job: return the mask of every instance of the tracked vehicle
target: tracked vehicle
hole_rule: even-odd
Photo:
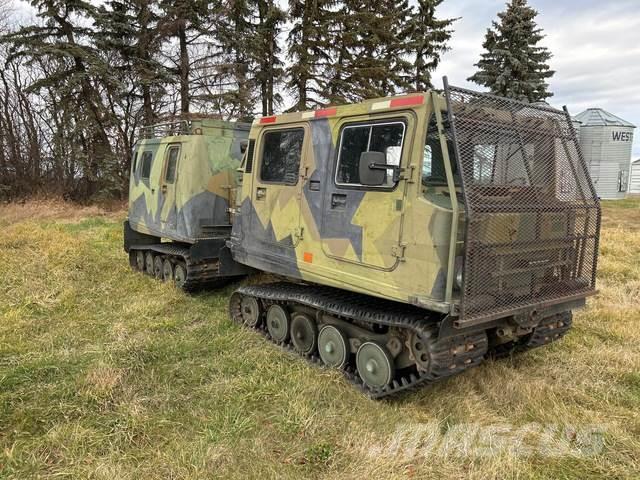
[[[135,147],[130,180],[128,217],[124,224],[124,250],[128,252],[131,266],[135,269],[164,280],[173,281],[181,288],[188,290],[218,286],[232,278],[246,274],[248,269],[234,262],[226,244],[231,232],[231,222],[229,208],[233,204],[236,193],[236,173],[248,135],[250,125],[207,118],[190,118],[170,121],[143,128]]]
[[[594,294],[600,222],[600,207],[567,112],[447,86],[444,90],[368,101],[358,104],[260,118],[252,124],[247,151],[240,169],[242,176],[229,244],[236,262],[282,277],[282,282],[240,287],[229,300],[232,319],[263,332],[269,339],[310,359],[345,371],[348,378],[372,397],[382,397],[448,377],[480,363],[489,354],[499,355],[543,345],[562,337],[572,325],[572,310],[584,306],[586,297]]]

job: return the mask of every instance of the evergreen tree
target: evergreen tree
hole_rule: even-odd
[[[98,47],[105,52],[114,52],[117,57],[111,60],[111,65],[121,79],[131,77],[131,85],[122,85],[122,96],[130,95],[142,99],[143,124],[152,124],[156,116],[154,105],[154,98],[162,97],[164,85],[170,80],[168,71],[159,59],[158,55],[163,41],[158,28],[159,17],[150,0],[110,0],[100,8],[98,25],[100,29],[99,37],[96,42]]]
[[[549,90],[547,81],[554,73],[547,64],[552,55],[546,48],[538,45],[544,36],[534,20],[538,12],[529,6],[526,0],[511,0],[506,11],[498,14],[500,22],[493,21],[493,28],[488,29],[483,46],[485,50],[477,64],[478,70],[469,80],[486,87],[494,94],[531,102],[541,101],[553,95]]]
[[[284,74],[283,63],[281,56],[281,50],[278,44],[278,38],[287,16],[274,0],[256,0],[258,20],[255,29],[255,35],[251,50],[252,58],[257,65],[256,78],[259,87],[262,111],[262,115],[272,115],[276,106],[282,102],[282,96],[276,90],[283,79]]]
[[[86,181],[84,195],[90,196],[105,185],[112,183],[117,175],[113,170],[114,158],[109,136],[110,130],[117,121],[103,102],[100,88],[110,88],[114,81],[109,65],[94,46],[95,32],[93,26],[96,16],[96,7],[87,1],[34,0],[30,3],[36,8],[43,23],[23,27],[4,37],[4,41],[11,44],[11,58],[24,57],[30,65],[45,64],[49,74],[38,79],[29,86],[29,91],[36,92],[43,89],[55,92],[57,108],[67,120],[68,141],[76,146],[76,160],[81,166],[81,175]]]
[[[330,102],[335,103],[356,102],[365,99],[395,94],[407,88],[406,71],[411,67],[405,56],[407,41],[404,32],[410,17],[411,10],[406,0],[384,0],[377,2],[362,0],[344,0],[331,18],[332,43],[334,50],[330,79],[328,83],[326,95]]]
[[[332,7],[334,2],[327,0],[306,1],[302,0],[291,0],[289,18],[293,25],[288,38],[289,56],[293,63],[289,69],[289,75],[287,86],[295,98],[295,103],[290,110],[303,110],[324,104],[334,49],[331,31],[331,25],[333,16]]]
[[[431,79],[431,74],[439,65],[442,55],[449,50],[447,43],[451,38],[453,33],[452,25],[457,19],[453,18],[447,19],[437,19],[436,10],[444,0],[417,0],[415,8],[411,12],[410,20],[405,34],[408,39],[407,53],[414,61],[409,70],[408,80],[413,91],[425,91],[433,87]]]
[[[190,46],[211,29],[210,18],[219,7],[219,3],[205,0],[160,0],[159,4],[162,14],[158,24],[159,31],[167,41],[177,40],[177,53],[169,55],[173,65],[171,71],[178,77],[180,104],[180,113],[189,114],[192,97],[191,87],[192,60],[190,56]]]

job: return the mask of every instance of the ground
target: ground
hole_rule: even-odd
[[[226,306],[233,285],[219,292],[191,296],[130,270],[121,245],[121,222],[125,214],[48,202],[0,207],[0,479],[35,477],[129,479],[208,478],[581,478],[637,478],[640,462],[640,200],[605,204],[599,275],[600,295],[575,317],[575,328],[562,342],[505,360],[491,361],[450,380],[391,401],[372,401],[359,394],[337,373],[312,366],[228,321]]]

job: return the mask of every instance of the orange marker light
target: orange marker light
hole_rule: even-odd
[[[421,96],[412,96],[408,97],[405,97],[391,100],[390,105],[391,108],[403,106],[419,105],[423,103],[425,97]]]
[[[313,263],[313,254],[309,252],[304,252],[303,257],[304,262],[309,263]]]
[[[326,109],[316,110],[315,112],[315,116],[316,118],[321,117],[333,116],[337,114],[337,108],[328,108]]]

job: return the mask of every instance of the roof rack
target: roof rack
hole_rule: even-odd
[[[158,123],[139,128],[139,134],[140,138],[147,139],[181,135],[189,135],[196,134],[195,129],[194,122],[202,123],[203,120],[222,120],[221,115],[212,115],[192,113],[188,114],[183,114],[179,116],[168,116],[158,119]]]

